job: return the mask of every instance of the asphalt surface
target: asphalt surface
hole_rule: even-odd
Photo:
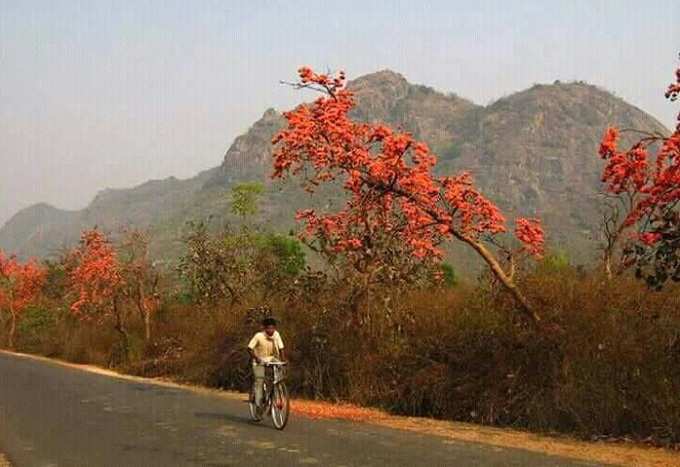
[[[313,420],[293,415],[283,433],[275,430],[270,423],[254,424],[248,420],[247,404],[241,401],[193,391],[109,377],[30,358],[0,353],[0,452],[5,454],[14,467],[99,466],[282,466],[308,465],[331,466],[573,466],[592,464],[516,449],[508,449],[479,444],[458,442],[438,437],[350,422],[330,420]]]

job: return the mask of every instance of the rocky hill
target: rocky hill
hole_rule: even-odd
[[[446,95],[425,86],[411,84],[400,75],[391,71],[381,71],[360,78],[349,84],[357,96],[358,105],[354,112],[357,118],[368,121],[383,121],[411,132],[428,143],[441,158],[437,168],[440,173],[452,173],[463,169],[471,171],[485,194],[498,203],[508,215],[535,215],[543,218],[553,246],[566,249],[577,262],[584,262],[593,257],[597,245],[594,240],[599,224],[598,201],[600,162],[597,156],[598,142],[605,128],[612,124],[646,130],[668,131],[654,118],[602,89],[580,82],[536,85],[484,107],[452,94]],[[0,248],[24,255],[47,256],[74,242],[81,228],[97,225],[113,232],[130,225],[151,229],[155,239],[154,248],[158,256],[175,256],[179,250],[178,238],[186,221],[214,216],[218,222],[228,221],[228,189],[235,182],[260,179],[268,186],[260,221],[280,231],[293,226],[292,217],[295,209],[311,205],[322,206],[337,203],[337,193],[330,189],[311,198],[293,182],[271,182],[271,137],[285,124],[281,115],[271,108],[244,134],[235,139],[220,166],[187,180],[168,179],[148,182],[135,188],[103,191],[83,211],[67,212],[42,204],[31,207],[15,215],[0,231]]]

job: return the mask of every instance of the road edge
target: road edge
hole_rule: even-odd
[[[660,467],[680,465],[680,453],[666,449],[636,444],[626,444],[611,442],[589,442],[578,440],[562,435],[548,435],[510,429],[417,417],[395,416],[376,409],[362,408],[345,404],[334,404],[327,402],[307,401],[298,399],[293,401],[293,413],[306,418],[324,418],[349,419],[355,422],[437,436],[444,438],[450,442],[470,442],[504,448],[523,449],[528,451],[586,461],[625,466],[641,466]],[[233,400],[245,400],[245,394],[241,393],[176,382],[165,378],[150,378],[126,374],[89,364],[78,364],[43,356],[0,349],[0,354],[39,361],[49,364],[128,381],[190,391],[194,393],[213,396]],[[343,416],[343,410],[332,410],[337,407],[351,408],[351,413],[362,413],[362,418]],[[318,415],[325,412],[323,408],[328,409],[329,416]],[[0,454],[0,467],[4,467]]]

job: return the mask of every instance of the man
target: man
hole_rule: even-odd
[[[262,364],[266,362],[277,361],[285,361],[284,350],[284,345],[280,335],[276,329],[277,323],[275,319],[270,317],[262,320],[262,331],[255,334],[248,344],[248,351],[251,357],[254,377],[254,389],[255,403],[259,411],[261,407],[263,395],[263,388],[265,377],[265,368]]]

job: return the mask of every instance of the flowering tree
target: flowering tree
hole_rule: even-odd
[[[45,270],[34,261],[23,263],[19,262],[15,257],[8,257],[0,250],[0,310],[9,313],[11,321],[8,337],[8,344],[10,348],[14,348],[14,340],[17,324],[22,312],[38,297],[45,279]]]
[[[69,270],[70,288],[75,298],[70,310],[81,320],[96,320],[100,323],[110,316],[114,317],[114,328],[121,336],[124,352],[127,353],[128,337],[124,324],[123,315],[120,302],[124,289],[124,284],[121,265],[115,250],[106,236],[100,231],[94,229],[83,232],[81,236],[80,245],[71,252],[69,258]]]
[[[602,177],[607,194],[618,200],[623,216],[611,216],[607,230],[609,239],[605,254],[605,264],[608,269],[616,247],[623,243],[622,266],[636,265],[638,277],[644,276],[651,286],[661,287],[669,278],[680,282],[680,113],[675,131],[670,135],[626,129],[608,128],[600,144],[599,154],[606,162]],[[619,149],[620,132],[634,132],[641,135],[640,139],[627,149]],[[680,67],[676,71],[676,81],[667,88],[666,97],[674,102],[680,94]]]
[[[295,86],[319,91],[323,94],[310,105],[302,105],[284,114],[289,125],[274,138],[274,178],[282,178],[290,174],[302,174],[307,190],[312,191],[320,184],[335,181],[341,182],[348,195],[347,203],[337,212],[320,214],[313,210],[303,210],[296,217],[306,223],[306,234],[323,253],[345,255],[363,272],[369,276],[385,267],[385,258],[375,253],[376,241],[395,245],[394,251],[421,261],[439,261],[442,255],[439,245],[445,240],[453,238],[471,247],[488,265],[499,280],[518,302],[522,311],[534,322],[541,318],[530,306],[497,254],[495,238],[506,231],[505,219],[498,208],[475,188],[470,174],[465,172],[453,176],[437,177],[432,174],[437,158],[424,143],[417,141],[408,133],[396,131],[385,125],[356,122],[348,116],[355,103],[352,93],[346,89],[345,75],[341,72],[335,76],[314,73],[309,67],[299,69],[299,81]],[[534,219],[517,219],[515,232],[523,247],[512,252],[506,249],[502,252],[511,258],[521,251],[539,256],[543,249],[544,237],[540,223]]]

